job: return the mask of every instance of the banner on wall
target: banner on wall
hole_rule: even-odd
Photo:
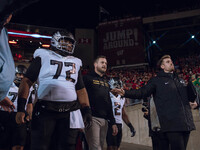
[[[142,25],[142,21],[141,17],[138,17],[134,18],[130,18],[119,20],[102,23],[99,24],[98,29],[98,41],[99,53],[100,55],[104,55],[107,57],[108,63],[111,66],[124,65],[132,64],[143,63],[145,62],[144,42],[143,37]]]

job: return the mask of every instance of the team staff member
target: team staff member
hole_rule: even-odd
[[[193,118],[189,102],[189,100],[193,101],[195,99],[188,99],[193,96],[187,91],[188,87],[185,82],[181,79],[174,73],[175,69],[174,70],[174,65],[169,55],[165,55],[159,60],[158,65],[161,69],[157,76],[151,79],[146,85],[141,88],[137,90],[125,91],[122,89],[114,89],[113,91],[123,96],[131,98],[144,98],[150,96],[152,93],[155,104],[160,125],[160,130],[163,134],[161,141],[159,150],[186,150],[187,145],[189,137],[191,131],[195,129],[195,124],[194,126]]]
[[[82,78],[80,68],[82,65],[82,61],[71,54],[73,54],[76,42],[73,35],[69,32],[63,31],[59,31],[54,33],[51,40],[51,49],[37,49],[34,53],[34,59],[28,69],[24,79],[23,79],[19,89],[18,102],[18,111],[16,117],[17,124],[24,123],[25,114],[24,113],[24,103],[26,103],[28,92],[29,87],[38,79],[38,88],[37,92],[38,100],[34,108],[34,114],[32,120],[32,130],[31,137],[32,135],[31,148],[33,150],[50,150],[50,144],[53,140],[56,146],[56,150],[75,150],[75,144],[73,141],[77,139],[68,138],[70,133],[70,112],[80,109],[80,103],[84,112],[88,112],[89,106],[89,102],[88,97]],[[90,121],[87,117],[86,121]]]
[[[103,150],[104,140],[105,140],[108,126],[107,120],[109,120],[113,130],[113,135],[116,135],[118,131],[117,127],[115,124],[115,120],[113,115],[111,99],[110,100],[109,89],[110,91],[109,86],[106,79],[104,78],[105,76],[104,75],[107,69],[107,61],[105,56],[98,56],[94,62],[94,71],[91,73],[87,75],[83,76],[84,83],[88,93],[91,108],[92,114],[92,125],[91,127],[86,129],[86,136],[89,147],[90,150]]]

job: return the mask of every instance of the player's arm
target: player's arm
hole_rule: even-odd
[[[28,103],[27,106],[26,112],[28,113],[28,117],[27,120],[32,120],[32,116],[33,108],[33,104],[32,103]]]
[[[89,107],[90,106],[89,101],[88,95],[86,89],[87,88],[83,88],[81,89],[76,91],[77,93],[78,99],[82,109],[84,107]]]
[[[80,69],[78,75],[78,80],[76,86],[76,90],[78,99],[81,106],[81,110],[83,118],[86,128],[88,128],[92,125],[91,124],[92,119],[91,112],[88,95],[86,89],[84,85],[83,79],[81,73]]]
[[[132,133],[131,137],[135,136],[136,131],[135,130],[133,126],[129,120],[128,115],[127,116],[124,106],[122,109],[122,118],[123,120],[130,129],[131,133]]]
[[[21,83],[20,84],[18,95],[18,99],[17,101],[18,105],[17,110],[18,111],[16,115],[16,122],[19,124],[24,123],[25,111],[25,107],[29,93],[30,88],[32,85],[37,79],[40,71],[41,65],[41,59],[40,57],[36,57],[31,64],[28,69],[26,73],[24,78],[23,78]]]
[[[6,111],[10,112],[14,110],[15,108],[15,107],[12,101],[7,97],[6,97],[1,101],[0,102],[0,106]]]
[[[26,77],[24,77],[21,82],[20,85],[18,95],[18,100],[17,111],[18,111],[16,115],[16,122],[19,124],[24,123],[25,111],[25,107],[27,99],[29,94],[29,90],[32,84],[32,82]]]
[[[79,102],[80,103],[82,108],[84,107],[88,107],[90,106],[89,101],[88,95],[83,81],[82,75],[80,70],[79,69],[78,75],[78,79],[76,85],[76,89],[77,95]]]
[[[32,96],[33,96],[35,91],[33,90],[32,90],[29,96],[28,101],[28,102],[27,106],[26,111],[28,114],[28,115],[29,118],[27,119],[31,120],[32,118],[33,107],[33,103]]]
[[[77,90],[77,94],[79,102],[81,106],[81,111],[83,118],[84,123],[86,128],[89,128],[91,126],[92,118],[91,111],[89,103],[88,95],[86,89],[87,88],[83,88],[79,90]]]

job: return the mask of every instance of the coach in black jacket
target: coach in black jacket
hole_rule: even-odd
[[[109,86],[106,79],[105,80],[104,75],[107,69],[107,61],[105,56],[98,56],[94,63],[94,71],[91,73],[87,75],[83,76],[84,83],[87,90],[88,95],[90,103],[90,105],[92,113],[92,126],[88,129],[86,129],[86,136],[89,147],[90,150],[103,150],[104,142],[106,137],[108,125],[107,120],[109,120],[112,125],[113,133],[113,135],[116,135],[118,131],[113,114],[112,104],[111,101],[109,92],[110,90]]]
[[[161,128],[162,138],[159,150],[163,150],[168,149],[171,145],[171,150],[186,150],[190,132],[195,129],[195,127],[191,110],[188,97],[188,92],[186,83],[181,79],[174,73],[174,66],[170,56],[166,55],[160,59],[158,63],[162,71],[159,72],[157,76],[153,78],[148,82],[146,86],[143,87],[138,90],[133,90],[129,91],[119,90],[115,89],[114,92],[129,98],[144,98],[153,94],[153,97],[155,104]]]

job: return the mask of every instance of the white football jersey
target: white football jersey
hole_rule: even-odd
[[[7,96],[13,103],[15,107],[14,112],[17,112],[17,106],[18,92],[19,88],[16,86],[14,82],[13,83],[10,88],[7,94]],[[35,95],[30,95],[33,89],[33,87],[31,87],[30,90],[28,98],[31,96],[32,96],[32,99],[34,99],[34,96]],[[0,109],[0,110],[5,111],[1,106]],[[25,110],[28,102],[28,99],[25,107]]]
[[[113,113],[116,123],[121,124],[123,123],[122,116],[122,109],[124,105],[125,101],[125,98],[121,98],[121,97],[119,94],[117,97],[115,96],[110,92],[110,96],[112,103]]]
[[[38,94],[37,92],[38,99],[53,101],[68,102],[73,101],[77,99],[77,95],[76,93],[75,86],[77,82],[78,77],[78,73],[82,65],[82,61],[79,59],[75,57],[71,56],[64,57],[58,54],[53,51],[45,49],[37,49],[34,53],[34,58],[39,57],[41,58],[41,67],[38,79]]]

